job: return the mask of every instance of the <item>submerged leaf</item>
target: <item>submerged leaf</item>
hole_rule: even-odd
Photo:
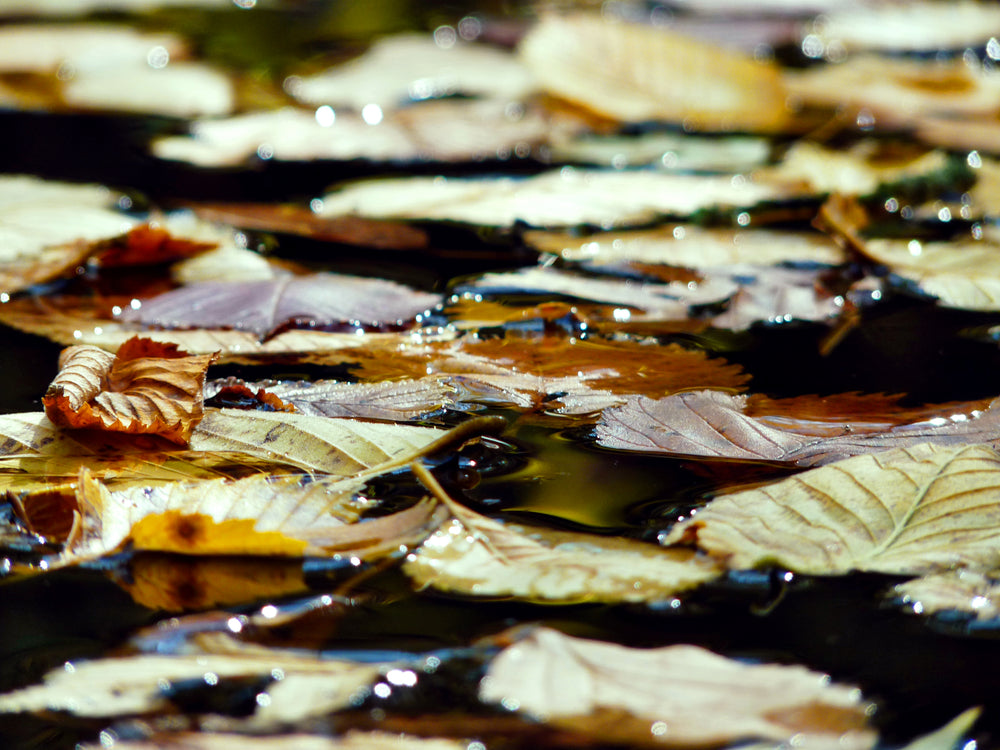
[[[693,645],[676,645],[651,649],[630,648],[614,644],[576,638],[539,626],[495,657],[480,688],[481,700],[519,706],[519,710],[553,724],[573,727],[603,741],[638,746],[684,747],[725,745],[746,738],[786,741],[793,737],[808,747],[861,749],[872,747],[877,736],[866,725],[866,705],[855,688],[830,683],[828,676],[797,666],[740,663]]]
[[[203,388],[208,367],[215,357],[211,355],[190,356],[171,346],[136,337],[125,342],[114,356],[94,346],[77,346],[64,350],[60,357],[60,372],[49,386],[43,399],[47,416],[57,425],[73,428],[97,428],[121,432],[155,434],[185,445],[203,414]]]
[[[1000,557],[1000,503],[997,499],[1000,486],[1000,454],[985,445],[946,447],[925,444],[852,458],[799,474],[761,488],[719,496],[692,518],[676,525],[663,543],[693,542],[735,570],[775,564],[806,574],[833,575],[859,570],[892,574],[920,574],[960,566],[994,566]]]
[[[546,15],[519,46],[523,59],[547,91],[598,112],[625,122],[665,121],[683,123],[686,128],[711,131],[744,130],[771,132],[782,129],[788,120],[784,91],[777,66],[679,34],[668,29],[610,20],[596,14],[563,16]]]
[[[355,327],[370,325],[402,326],[441,302],[438,295],[421,292],[387,280],[324,273],[301,277],[286,276],[272,280],[255,282],[202,282],[175,290],[143,302],[139,308],[125,310],[120,317],[123,322],[161,328],[230,328],[255,334],[259,338],[268,337],[285,325]]]

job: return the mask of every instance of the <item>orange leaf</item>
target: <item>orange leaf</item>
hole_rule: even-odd
[[[174,345],[134,337],[122,344],[116,356],[90,345],[69,347],[60,354],[60,371],[47,390],[43,400],[46,414],[53,423],[65,428],[93,428],[137,434],[158,434],[176,443],[187,444],[194,428],[203,416],[203,390],[207,369],[217,355],[188,356]]]
[[[223,554],[280,555],[301,556],[307,548],[307,542],[291,538],[277,531],[256,531],[256,519],[228,519],[216,522],[210,515],[198,513],[188,513],[173,509],[140,519],[132,528],[130,536],[134,549],[206,555]]]
[[[214,247],[216,243],[174,238],[166,228],[150,224],[145,224],[134,228],[124,235],[113,239],[106,243],[99,254],[98,259],[102,267],[141,265],[152,265],[170,262],[193,256]]]

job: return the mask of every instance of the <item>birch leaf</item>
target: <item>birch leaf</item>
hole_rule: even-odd
[[[136,337],[124,343],[114,356],[94,346],[76,346],[64,350],[60,357],[60,372],[49,386],[43,399],[47,416],[57,425],[73,428],[93,427],[120,432],[157,434],[180,444],[186,444],[203,413],[203,389],[207,370],[214,355],[189,356],[173,347]]]
[[[692,129],[716,131],[739,130],[771,132],[783,129],[788,118],[784,89],[776,66],[663,29],[622,22],[612,22],[597,15],[580,14],[562,17],[547,14],[519,45],[522,58],[546,91],[620,121],[635,122],[655,120],[683,123]]]
[[[520,221],[535,227],[568,227],[591,224],[608,228],[646,223],[662,216],[686,217],[703,208],[748,208],[764,201],[787,199],[797,194],[795,189],[781,185],[761,185],[748,180],[736,183],[728,176],[673,175],[644,171],[561,170],[520,178],[454,178],[414,177],[375,179],[349,183],[323,197],[322,217],[355,216],[386,219],[425,219],[506,228]]]
[[[125,310],[120,317],[123,322],[161,328],[230,328],[255,334],[259,338],[264,338],[286,325],[335,326],[356,328],[365,325],[402,326],[441,302],[438,295],[421,292],[387,280],[321,273],[303,277],[286,276],[272,280],[253,282],[202,282],[172,291],[143,302],[140,308]]]
[[[510,597],[551,603],[659,601],[717,577],[720,571],[716,563],[683,550],[659,550],[671,554],[659,554],[655,546],[631,540],[510,525],[485,517],[451,500],[427,472],[418,474],[447,506],[452,515],[408,558],[402,569],[421,587],[475,596]]]
[[[1000,477],[1000,457],[994,449],[980,445],[945,447],[923,444],[917,446],[855,457],[799,474],[761,488],[720,496],[691,519],[674,526],[664,543],[692,541],[736,570],[772,564],[807,574],[830,575],[859,571],[917,575],[962,565],[994,567],[1000,558],[1000,535],[996,534],[1000,510],[996,500]]]
[[[536,628],[500,653],[492,662],[479,690],[483,701],[519,705],[519,710],[553,724],[585,730],[604,741],[639,746],[680,747],[724,745],[746,739],[787,741],[794,736],[807,747],[869,749],[877,740],[873,730],[866,728],[866,705],[855,687],[830,683],[828,676],[797,666],[740,663],[695,646],[677,645],[645,650],[572,637],[546,628]]]

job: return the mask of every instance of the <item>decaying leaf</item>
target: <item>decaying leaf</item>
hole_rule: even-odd
[[[203,388],[208,367],[214,359],[213,355],[190,356],[175,347],[136,337],[124,343],[115,355],[93,346],[77,346],[64,350],[60,357],[60,372],[49,386],[43,399],[47,416],[57,425],[70,428],[97,428],[123,432],[156,434],[182,444],[188,442],[203,413]]]
[[[664,121],[682,123],[691,129],[715,131],[740,130],[772,132],[783,128],[788,120],[784,89],[776,66],[660,28],[610,20],[595,14],[566,16],[546,15],[520,44],[521,57],[546,91],[603,114],[625,122]]]
[[[779,565],[805,574],[832,575],[858,570],[896,574],[922,574],[958,566],[993,567],[1000,558],[1000,536],[997,531],[1000,454],[984,445],[949,447],[924,444],[856,457],[799,474],[761,488],[719,496],[692,518],[674,526],[664,543],[692,542],[707,553],[722,558],[731,569],[745,569],[763,565]]]
[[[491,519],[453,502],[427,472],[418,470],[421,478],[447,506],[452,515],[408,557],[403,569],[419,586],[480,597],[510,597],[550,603],[660,601],[719,576],[720,570],[716,563],[685,550],[662,550],[671,554],[658,554],[655,546],[631,540],[513,525]]]
[[[855,687],[830,683],[828,676],[797,666],[741,663],[695,646],[677,645],[646,650],[572,637],[539,626],[495,657],[480,687],[480,699],[509,706],[553,724],[570,726],[605,741],[636,746],[686,747],[723,745],[748,738],[786,741],[794,736],[808,747],[837,748],[869,748],[875,743],[875,732],[866,727],[866,704]]]
[[[462,222],[475,225],[505,227],[521,222],[537,227],[568,227],[591,224],[607,228],[642,224],[663,216],[686,217],[703,208],[750,208],[761,202],[792,197],[797,191],[781,184],[762,185],[746,179],[734,181],[730,176],[678,175],[644,171],[607,171],[565,168],[531,177],[473,178],[411,177],[368,180],[348,184],[324,196],[320,216],[334,217],[351,215],[387,219],[421,219]]]
[[[907,609],[917,614],[930,615],[942,612],[960,612],[979,620],[994,620],[1000,617],[1000,569],[982,570],[960,568],[956,570],[931,574],[895,585],[890,593]]]
[[[122,322],[160,328],[230,328],[255,334],[259,338],[268,337],[284,326],[356,328],[363,326],[405,326],[441,302],[438,295],[422,292],[387,280],[324,273],[298,277],[287,275],[272,280],[253,282],[203,282],[180,288],[143,302],[141,307],[125,309],[120,316]]]
[[[941,445],[1000,444],[1000,410],[980,402],[943,408],[929,413],[911,412],[918,420],[908,423],[900,421],[902,414],[890,421],[874,424],[844,418],[824,419],[821,426],[809,419],[772,416],[746,413],[747,398],[716,391],[691,391],[656,399],[640,396],[629,396],[624,404],[604,411],[596,428],[597,442],[607,448],[749,460],[784,461],[808,467],[828,463],[852,456],[925,443]]]

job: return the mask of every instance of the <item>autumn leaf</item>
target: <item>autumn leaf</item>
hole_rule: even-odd
[[[70,428],[96,428],[132,433],[152,433],[182,444],[189,442],[193,430],[203,415],[203,388],[208,367],[214,355],[189,356],[175,347],[136,337],[124,343],[114,356],[94,346],[73,346],[62,353],[59,373],[48,388],[43,400],[47,416],[57,425]]]
[[[158,733],[145,740],[120,740],[115,743],[120,750],[467,750],[470,741],[465,740],[411,736],[403,734],[383,732],[365,732],[353,730],[336,737],[330,737],[296,732],[274,736],[256,736],[244,734],[214,732],[210,733],[181,732],[173,733]],[[101,750],[101,745],[79,745],[80,750]]]
[[[876,416],[884,421],[875,424],[852,420],[850,415],[824,418],[821,424],[793,413],[779,401],[761,402],[758,398],[754,413],[746,413],[747,398],[714,391],[692,391],[657,399],[631,395],[624,404],[603,411],[596,429],[597,443],[605,447],[658,453],[752,460],[781,461],[807,466],[828,463],[852,456],[925,443],[942,445],[997,444],[1000,439],[1000,411],[981,402],[962,405],[944,405],[935,410],[907,412],[919,421],[905,422],[907,411],[890,418]]]
[[[805,574],[830,575],[859,571],[917,575],[962,566],[993,566],[1000,551],[996,529],[997,507],[995,499],[1000,478],[1000,457],[994,449],[981,445],[946,447],[925,444],[850,458],[758,488],[717,497],[692,518],[674,526],[663,543],[692,542],[734,570],[774,564]]]
[[[367,326],[405,327],[440,302],[439,295],[421,292],[387,280],[331,274],[315,274],[306,277],[284,276],[273,280],[241,283],[207,282],[193,284],[144,301],[140,307],[124,310],[120,317],[123,322],[161,328],[230,328],[251,333],[260,338],[268,338],[284,326],[352,328]]]
[[[908,610],[920,615],[932,615],[944,612],[955,612],[965,614],[976,620],[986,621],[1000,619],[1000,571],[960,568],[955,570],[929,574],[894,586],[891,591],[892,598]]]
[[[503,704],[552,724],[574,728],[607,742],[639,746],[681,747],[725,745],[743,739],[786,741],[794,735],[809,746],[836,748],[869,748],[877,740],[874,731],[866,727],[866,705],[856,688],[830,683],[828,676],[797,666],[745,663],[725,658],[697,646],[680,645],[643,649],[571,637],[547,628],[534,628],[499,654],[492,662],[480,687],[480,700]]]
[[[755,136],[736,135],[723,138],[692,133],[664,132],[656,130],[624,134],[616,130],[609,134],[586,132],[566,135],[558,132],[551,135],[549,148],[555,161],[615,168],[649,166],[677,171],[720,172],[745,172],[762,165],[770,158],[771,146],[767,139]]]
[[[491,227],[510,227],[519,221],[538,228],[551,228],[596,225],[608,228],[644,224],[663,216],[686,217],[704,208],[751,208],[759,203],[802,195],[799,189],[779,184],[763,185],[748,179],[734,181],[730,176],[662,174],[650,171],[619,171],[566,168],[529,177],[477,178],[456,178],[408,177],[375,179],[349,183],[324,196],[320,215],[326,217],[356,216],[392,220],[421,219],[458,222]]]
[[[624,122],[666,121],[684,124],[690,130],[779,132],[789,120],[779,69],[773,64],[759,62],[744,54],[705,43],[666,29],[620,21],[614,22],[592,13],[561,16],[550,14],[543,17],[522,42],[519,49],[522,59],[548,92]]]
[[[714,562],[681,550],[664,550],[638,541],[508,524],[485,517],[453,501],[427,471],[417,466],[418,476],[447,507],[452,515],[408,557],[403,569],[417,586],[480,597],[510,597],[550,603],[658,601],[717,577],[721,571]]]

